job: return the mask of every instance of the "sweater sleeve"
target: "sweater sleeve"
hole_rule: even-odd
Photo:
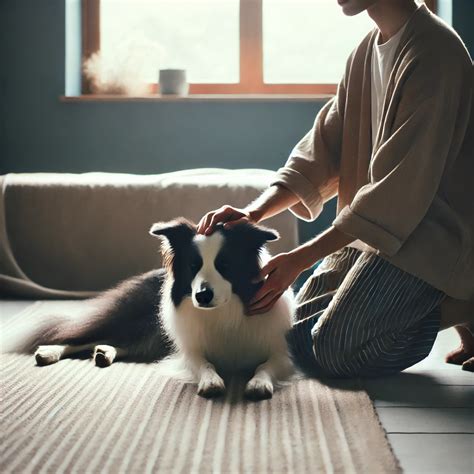
[[[398,90],[396,85],[392,100],[399,99],[392,126],[384,141],[373,155],[369,171],[370,182],[359,189],[349,206],[344,207],[333,222],[334,227],[369,244],[389,256],[395,255],[426,214],[436,196],[445,167],[458,155],[460,139],[453,139],[455,134],[466,132],[458,129],[467,125],[472,97],[472,70],[460,62],[453,61],[448,66],[436,57],[437,65],[413,63],[409,77],[402,77],[398,82],[404,83]],[[468,96],[461,96],[461,90],[468,91]]]
[[[318,114],[312,127],[293,149],[285,165],[277,171],[275,178],[271,185],[277,184],[282,185],[294,193],[299,199],[298,203],[290,207],[290,211],[304,220],[309,221],[316,219],[321,212],[325,202],[337,194],[338,184],[338,171],[341,148],[345,95],[344,78],[338,86],[337,94],[328,102],[324,106]]]

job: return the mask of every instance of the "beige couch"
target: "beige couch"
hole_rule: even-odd
[[[169,220],[181,215],[197,222],[204,213],[225,204],[244,206],[258,195],[271,181],[274,172],[259,169],[239,170],[213,169],[195,169],[155,175],[139,175],[108,173],[62,174],[44,173],[22,174],[10,174],[0,177],[2,191],[0,205],[0,291],[3,295],[38,298],[66,298],[85,297],[108,287],[129,276],[161,265],[157,241],[147,234],[152,222]],[[281,233],[281,239],[271,245],[271,251],[275,253],[293,248],[298,240],[296,219],[288,212],[266,222]]]

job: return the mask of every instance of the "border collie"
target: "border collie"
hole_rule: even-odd
[[[179,362],[178,366],[191,374],[192,380],[198,384],[198,394],[205,397],[218,396],[225,392],[225,382],[219,373],[251,370],[253,375],[246,385],[245,396],[252,399],[272,398],[274,385],[289,379],[295,372],[285,337],[292,324],[294,295],[290,289],[284,293],[268,313],[250,316],[245,315],[245,308],[262,283],[254,283],[262,264],[270,258],[264,247],[265,243],[279,238],[275,231],[251,224],[239,224],[227,230],[220,224],[210,236],[197,234],[195,225],[184,219],[177,219],[170,222],[154,224],[150,230],[151,235],[162,237],[163,269],[155,270],[127,280],[91,300],[92,311],[77,318],[62,317],[36,335],[36,342],[40,344],[35,353],[37,365],[47,365],[78,352],[91,351],[96,365],[102,367],[108,366],[118,359],[154,361],[165,357]]]

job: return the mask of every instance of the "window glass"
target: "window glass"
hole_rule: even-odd
[[[101,54],[103,67],[131,69],[146,82],[158,82],[158,69],[179,68],[186,69],[188,81],[194,83],[239,83],[239,0],[101,0]]]
[[[338,83],[342,76],[346,61],[351,52],[369,31],[376,26],[365,12],[352,17],[345,16],[336,0],[263,0],[263,26],[264,82],[269,83]]]

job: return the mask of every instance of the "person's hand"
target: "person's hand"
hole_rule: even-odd
[[[260,271],[259,278],[263,279],[263,284],[249,303],[246,314],[251,315],[264,313],[269,311],[284,292],[291,286],[302,271],[307,267],[297,253],[289,252],[291,253],[282,253],[277,255],[269,260]]]
[[[226,205],[218,209],[207,213],[201,219],[197,227],[197,231],[199,234],[210,235],[214,230],[215,226],[219,223],[224,223],[224,228],[229,228],[235,225],[245,222],[255,222],[250,212],[243,209],[236,208]]]

